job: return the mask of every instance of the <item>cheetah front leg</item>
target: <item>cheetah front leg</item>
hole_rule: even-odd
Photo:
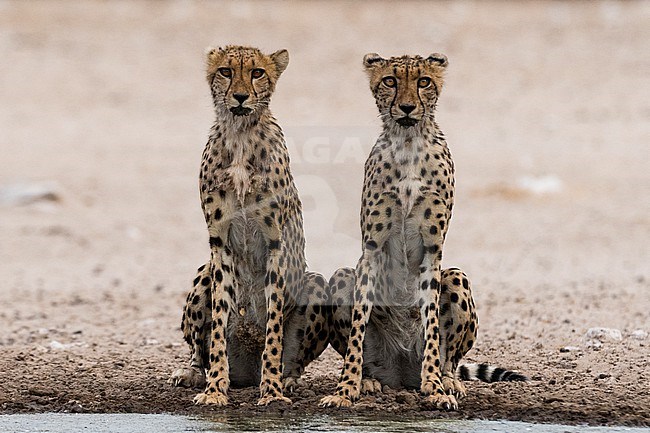
[[[230,313],[235,304],[236,282],[232,251],[227,243],[230,226],[230,217],[234,214],[233,201],[226,191],[220,189],[219,194],[211,194],[206,196],[202,203],[210,238],[211,256],[210,265],[211,309],[212,323],[210,333],[209,364],[206,387],[204,392],[197,395],[194,399],[195,404],[204,404],[220,406],[224,406],[228,404],[227,394],[230,382],[229,377],[229,367],[227,353],[226,331]]]
[[[458,404],[454,396],[446,394],[442,381],[441,368],[439,311],[440,302],[442,249],[446,232],[449,215],[445,201],[438,193],[426,190],[421,191],[422,195],[411,214],[419,224],[423,247],[423,259],[419,269],[419,282],[421,317],[423,322],[425,342],[421,375],[421,392],[426,402],[439,409],[450,410],[457,410]]]
[[[323,407],[350,407],[354,401],[359,398],[361,390],[363,355],[363,342],[368,321],[372,310],[375,276],[370,252],[365,252],[356,268],[356,282],[351,327],[344,359],[344,365],[334,395],[324,397],[319,404]]]
[[[234,277],[232,253],[227,247],[221,251],[213,252],[211,260],[211,277],[212,317],[211,336],[209,352],[209,366],[205,391],[197,395],[194,399],[195,404],[206,404],[220,406],[224,406],[228,404],[227,394],[230,382],[229,377],[229,367],[227,353],[226,331],[230,313],[235,303],[235,293],[236,281]]]
[[[333,348],[344,358],[351,327],[351,320],[353,301],[353,292],[355,284],[355,268],[344,267],[337,270],[331,278],[329,284],[330,303],[328,324],[330,329],[330,335],[329,340]],[[373,394],[382,391],[382,384],[377,380],[371,377],[366,376],[367,372],[362,373],[361,388],[361,394]]]
[[[283,310],[285,299],[285,290],[287,267],[287,248],[282,238],[282,214],[270,213],[276,217],[272,218],[260,211],[258,215],[263,219],[263,225],[268,244],[268,254],[265,281],[265,293],[267,310],[266,331],[266,339],[262,359],[262,370],[260,386],[260,398],[257,405],[267,405],[275,401],[279,401],[291,404],[291,400],[284,396],[282,380],[283,370],[282,359],[283,351],[284,323]]]

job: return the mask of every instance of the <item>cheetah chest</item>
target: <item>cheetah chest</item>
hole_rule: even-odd
[[[399,148],[394,155],[394,162],[399,171],[400,176],[395,181],[393,188],[399,202],[396,211],[393,215],[392,228],[387,244],[386,252],[388,257],[387,263],[394,287],[403,292],[411,292],[410,288],[414,284],[418,269],[423,257],[423,244],[419,228],[418,218],[413,216],[415,204],[420,194],[420,189],[426,185],[420,174],[421,164],[422,146],[416,144]]]
[[[247,165],[247,159],[246,144],[243,138],[235,135],[227,139],[225,143],[225,150],[232,154],[232,161],[230,165],[226,170],[226,175],[229,179],[234,189],[236,196],[241,204],[243,203],[247,195],[251,189],[251,170]]]

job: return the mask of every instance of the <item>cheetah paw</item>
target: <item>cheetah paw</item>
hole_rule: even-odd
[[[458,410],[458,404],[456,398],[452,395],[440,394],[436,394],[425,397],[425,404],[428,406],[432,406],[439,410],[452,411]]]
[[[288,398],[281,395],[265,395],[258,400],[257,405],[260,406],[267,406],[272,403],[275,402],[279,402],[288,404],[292,404],[292,401]]]
[[[298,388],[303,386],[304,382],[301,378],[297,377],[286,377],[283,381],[283,387],[284,391],[289,392],[293,392]]]
[[[349,398],[337,395],[330,395],[330,396],[323,397],[319,403],[319,407],[352,407],[352,402]]]
[[[228,405],[228,399],[226,395],[220,392],[214,392],[210,394],[203,393],[197,394],[194,398],[194,405],[211,405],[219,407]]]
[[[174,387],[201,388],[205,387],[206,379],[202,369],[195,367],[186,368],[184,367],[178,369],[172,373],[171,377],[169,378],[167,382]]]
[[[366,394],[374,394],[382,391],[382,387],[381,383],[377,380],[372,378],[364,378],[361,382],[361,393]]]
[[[464,399],[466,396],[466,389],[464,385],[460,381],[454,377],[450,377],[444,376],[442,380],[443,387],[446,393],[455,397],[458,401]]]

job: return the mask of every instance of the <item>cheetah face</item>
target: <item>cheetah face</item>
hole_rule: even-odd
[[[265,55],[256,48],[237,46],[227,46],[223,48],[208,48],[207,53],[207,79],[210,85],[214,103],[216,108],[233,116],[248,116],[257,112],[263,107],[268,106],[278,78],[288,65],[289,57],[287,50],[280,50],[270,55]]]
[[[376,101],[383,123],[394,122],[401,127],[408,128],[415,126],[423,119],[432,118],[443,82],[444,71],[448,64],[447,57],[443,54],[433,54],[425,58],[418,56],[404,56],[385,59],[373,52],[365,56],[363,62],[370,81],[370,86]]]

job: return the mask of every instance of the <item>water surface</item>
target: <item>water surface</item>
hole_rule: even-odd
[[[418,432],[463,433],[527,432],[534,433],[616,433],[620,432],[635,433],[649,433],[650,429],[644,428],[570,426],[503,421],[461,420],[406,420],[394,421],[383,419],[365,419],[358,417],[342,417],[318,416],[309,418],[253,416],[249,418],[224,416],[202,417],[170,415],[166,414],[71,414],[48,413],[40,414],[0,415],[0,432],[31,433],[139,433],[144,432],[167,433],[187,432],[206,433],[239,432],[321,432],[325,433]]]

